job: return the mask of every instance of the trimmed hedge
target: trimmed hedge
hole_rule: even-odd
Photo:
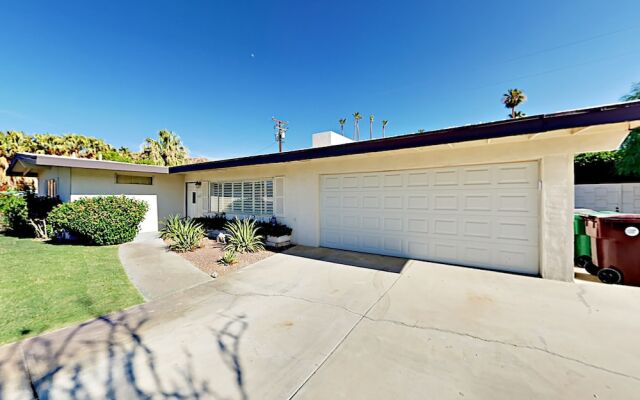
[[[124,243],[133,240],[139,231],[140,224],[144,219],[148,206],[146,202],[121,196],[100,196],[102,197],[83,198],[70,202],[61,204],[49,213],[48,220],[55,233],[58,234],[65,231],[77,236],[87,243],[99,245],[112,245]]]

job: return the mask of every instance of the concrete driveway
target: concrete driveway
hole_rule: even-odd
[[[298,247],[287,254],[278,254],[219,280],[206,283],[114,315],[0,348],[0,399],[45,398],[103,398],[340,399],[463,399],[630,399],[640,391],[640,349],[637,342],[640,331],[640,289],[588,283],[573,284],[430,263]]]

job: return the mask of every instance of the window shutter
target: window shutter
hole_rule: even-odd
[[[284,177],[274,177],[274,213],[276,217],[285,217],[284,191]]]

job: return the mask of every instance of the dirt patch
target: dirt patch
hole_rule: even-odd
[[[192,252],[180,253],[179,254],[201,270],[210,275],[215,271],[220,276],[274,255],[276,251],[266,250],[254,253],[236,253],[236,257],[237,263],[230,266],[220,265],[218,261],[224,253],[223,249],[224,245],[213,240],[205,238],[202,242],[202,247]]]

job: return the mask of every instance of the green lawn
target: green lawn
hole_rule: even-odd
[[[21,239],[0,235],[0,343],[10,342],[29,336],[125,308],[143,302],[142,297],[129,281],[117,255],[117,246],[99,247],[95,246],[55,245],[28,239]]]

